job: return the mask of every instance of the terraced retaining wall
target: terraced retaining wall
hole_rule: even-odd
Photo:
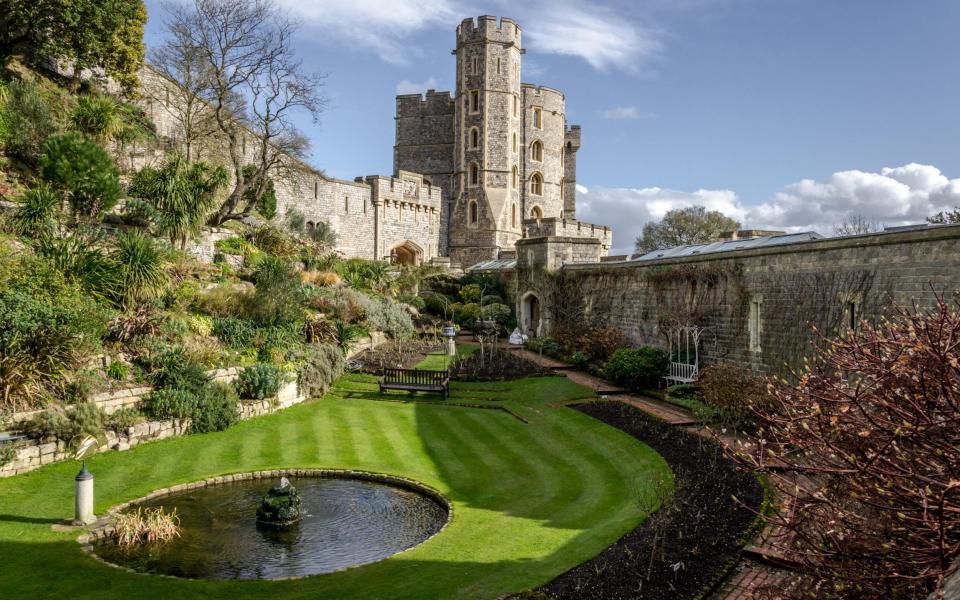
[[[119,433],[109,430],[105,432],[107,443],[100,448],[100,453],[112,450],[124,451],[142,443],[190,433],[191,419],[175,419],[162,421],[146,421],[132,426]],[[63,441],[49,440],[25,440],[16,443],[16,455],[0,467],[0,477],[7,477],[34,470],[44,465],[72,458],[73,454]],[[295,381],[283,383],[276,397],[259,401],[247,401],[240,404],[240,419],[245,420],[287,408],[305,400]],[[122,408],[135,406],[153,389],[149,386],[136,386],[94,395],[90,398],[108,415]],[[387,339],[382,333],[375,332],[371,337],[361,340],[352,347],[349,358],[379,345]],[[209,375],[216,381],[234,381],[242,368],[232,367],[208,371]],[[14,413],[8,422],[14,424],[28,420],[37,415],[40,411]]]

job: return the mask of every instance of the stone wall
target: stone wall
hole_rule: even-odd
[[[100,449],[101,454],[110,450],[125,451],[142,443],[186,434],[190,432],[191,423],[190,419],[159,421],[147,421],[136,424],[119,433],[109,430],[105,432],[106,442]],[[7,477],[34,470],[44,465],[70,459],[73,455],[62,441],[50,440],[28,440],[15,443],[17,448],[16,454],[12,460],[0,466],[0,477]],[[283,383],[276,397],[258,401],[244,401],[239,405],[241,421],[288,408],[307,399],[300,393],[296,381],[288,381]],[[123,408],[134,407],[153,389],[149,386],[136,386],[92,395],[91,400],[108,415]],[[374,332],[370,337],[359,340],[351,346],[348,359],[387,341],[386,336],[380,332]],[[234,381],[242,368],[231,367],[207,371],[214,381]],[[10,425],[23,422],[36,416],[40,411],[15,413],[9,419]]]
[[[425,97],[418,94],[397,96],[395,168],[421,172],[443,188],[446,202],[441,220],[441,252],[466,267],[499,257],[512,250],[522,235],[522,221],[527,218],[574,218],[576,211],[576,154],[582,140],[579,126],[567,126],[564,93],[548,87],[522,83],[522,29],[514,20],[487,15],[463,20],[457,29],[455,93],[428,90]],[[530,183],[535,174],[540,182],[535,193]]]
[[[445,252],[445,228],[441,226],[443,206],[442,185],[423,185],[422,177],[408,168],[399,166],[394,177],[372,176],[346,180],[333,178],[293,157],[285,157],[272,176],[277,197],[277,211],[274,222],[284,224],[290,211],[302,213],[308,229],[321,222],[327,222],[338,235],[337,249],[345,256],[387,260],[393,247],[408,242],[419,251],[423,260],[428,260]],[[178,87],[148,67],[140,73],[142,86],[140,104],[155,124],[160,142],[151,146],[125,148],[124,167],[132,169],[159,164],[169,150],[188,151],[192,157],[218,164],[228,164],[221,136],[211,126],[196,139],[188,140],[184,134],[184,94]],[[242,138],[242,151],[246,162],[253,164],[257,161],[258,141],[252,134]],[[194,254],[205,260],[212,259],[212,239],[203,239],[193,246]],[[439,168],[428,161],[417,162],[416,167]],[[203,110],[198,107],[196,118],[202,122]],[[400,214],[411,216],[409,220],[399,221]],[[390,203],[388,210],[383,211],[385,203]],[[387,233],[378,239],[378,231]],[[376,222],[383,216],[384,223]]]
[[[810,350],[813,325],[829,336],[864,319],[875,321],[896,304],[930,306],[936,290],[952,298],[960,286],[960,226],[943,226],[910,231],[807,241],[788,245],[648,261],[590,262],[582,240],[558,238],[528,239],[518,243],[518,314],[524,314],[524,298],[537,297],[545,334],[559,321],[582,323],[593,319],[620,328],[634,344],[667,347],[668,333],[679,324],[705,327],[700,347],[702,362],[731,361],[751,370],[768,373],[782,372],[786,364],[797,365]]]
[[[552,237],[587,238],[600,240],[603,256],[607,254],[612,244],[612,231],[608,226],[592,224],[575,220],[571,218],[556,218],[530,219],[524,219],[523,224],[523,238]]]

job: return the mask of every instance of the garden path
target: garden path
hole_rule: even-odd
[[[724,585],[710,597],[714,600],[765,600],[791,576],[791,572],[777,565],[792,562],[781,550],[783,544],[782,531],[768,524],[752,543],[744,548],[744,556]],[[688,426],[702,435],[716,439],[723,446],[732,448],[738,441],[747,442],[748,438],[737,438],[724,432],[718,432],[700,424],[690,411],[650,397],[634,394],[598,377],[576,370],[572,365],[520,348],[510,346],[511,350],[526,359],[541,365],[561,372],[572,381],[593,390],[599,395],[608,396],[635,407],[655,417],[677,426]]]

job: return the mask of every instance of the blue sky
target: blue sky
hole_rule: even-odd
[[[452,89],[454,30],[460,19],[487,13],[515,17],[524,29],[525,60],[522,80],[565,90],[569,122],[582,124],[584,144],[578,156],[579,218],[599,223],[615,223],[615,249],[626,252],[643,224],[672,208],[699,203],[737,217],[744,226],[831,232],[834,224],[857,215],[888,226],[921,221],[928,214],[960,203],[960,4],[955,0],[652,0],[634,2],[401,0],[312,1],[276,0],[301,22],[300,52],[309,68],[328,74],[326,92],[332,101],[319,126],[304,125],[313,145],[312,162],[336,178],[392,172],[394,95],[421,89]],[[159,2],[149,0],[148,46],[158,43],[164,30]]]

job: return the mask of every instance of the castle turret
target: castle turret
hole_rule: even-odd
[[[563,157],[564,174],[563,187],[563,219],[576,219],[576,156],[581,144],[581,126],[574,125],[566,130]]]
[[[500,248],[511,248],[521,233],[522,209],[520,196],[523,116],[520,77],[522,48],[520,27],[511,19],[482,16],[475,20],[467,19],[457,28],[456,67],[456,131],[454,157],[456,175],[453,194],[455,199],[451,213],[449,251],[452,259],[466,265],[497,257]]]

